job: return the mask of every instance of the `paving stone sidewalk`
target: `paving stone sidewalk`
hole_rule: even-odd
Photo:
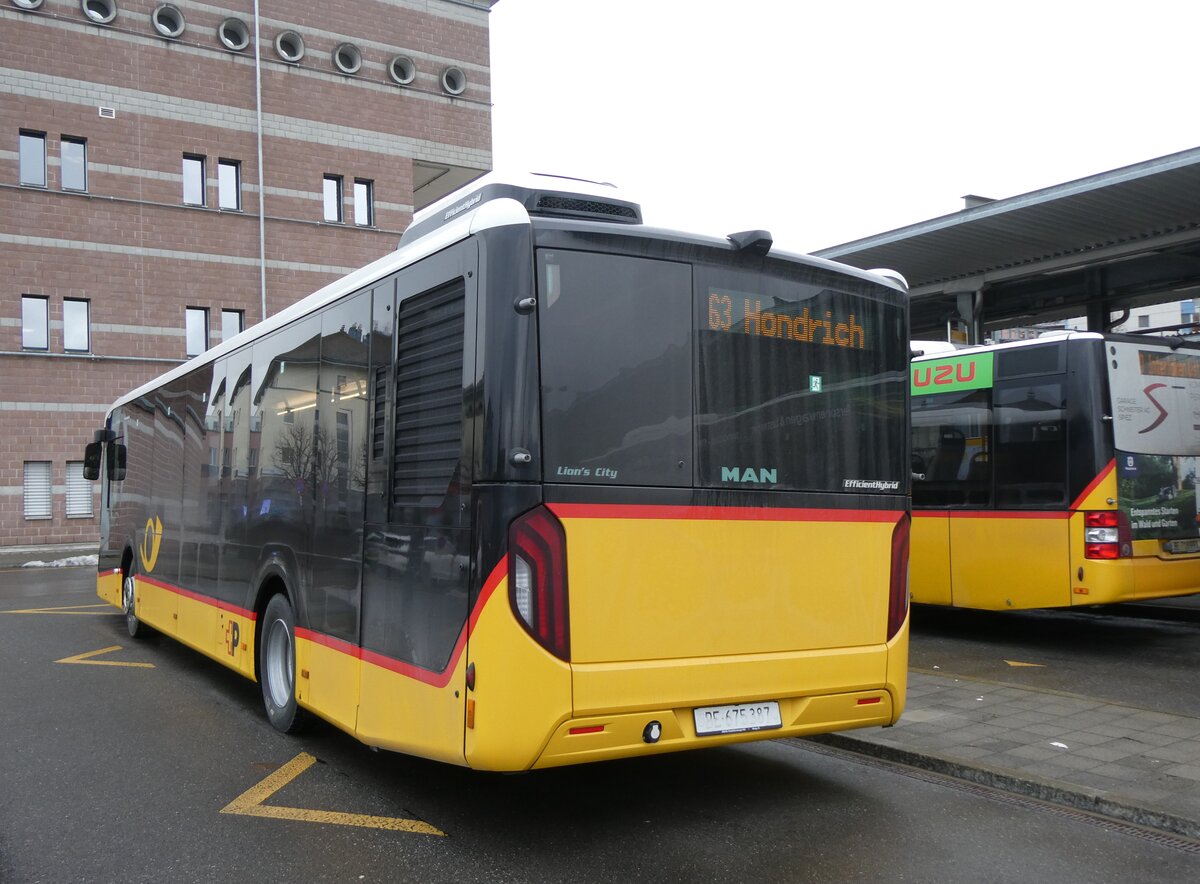
[[[909,675],[907,707],[901,721],[893,728],[845,731],[821,741],[1110,816],[1200,839],[1200,718],[1165,713],[1072,694],[1015,687],[998,683],[914,670]]]

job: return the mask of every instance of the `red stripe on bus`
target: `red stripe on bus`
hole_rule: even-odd
[[[135,575],[138,582],[145,582],[164,590],[200,603],[205,604],[250,620],[256,620],[256,613],[242,608],[236,605],[194,592],[165,582],[146,575]]]
[[[360,659],[362,650],[359,646],[345,640],[326,634],[321,633],[302,627],[296,626],[295,631],[296,638],[301,638],[343,654]]]
[[[1075,510],[1080,509],[1085,499],[1115,470],[1116,464],[1115,459],[1112,459],[1082,492],[1072,504],[1070,509]]]
[[[701,506],[576,504],[562,503],[548,503],[548,508],[561,518],[631,519],[740,521],[857,522],[878,522],[895,523],[903,514],[902,510],[880,510],[813,508],[772,508]]]

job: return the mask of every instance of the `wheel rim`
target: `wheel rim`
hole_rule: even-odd
[[[136,590],[134,576],[131,574],[126,576],[123,582],[122,599],[122,609],[128,621],[132,622],[136,621],[135,604],[135,600]]]
[[[285,708],[292,698],[293,690],[294,657],[290,632],[286,623],[281,619],[276,619],[269,625],[266,640],[266,684],[271,701],[278,708]]]

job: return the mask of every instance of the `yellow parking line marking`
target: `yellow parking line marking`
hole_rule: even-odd
[[[360,814],[266,805],[265,801],[313,765],[317,760],[308,753],[301,753],[293,759],[236,798],[219,812],[224,813],[279,819],[388,830],[440,836],[444,837],[445,833],[423,821]]]
[[[15,614],[69,614],[98,616],[96,615],[120,614],[120,611],[105,603],[47,608],[40,608],[4,611],[0,611],[0,613]],[[108,609],[103,611],[85,610],[99,608]]]
[[[98,656],[123,649],[118,645],[76,655],[55,661],[56,663],[139,668],[155,668],[155,664],[143,662],[106,661],[90,659]]]
[[[1044,664],[1040,664],[1016,661],[1006,660],[1005,661],[1009,666],[1018,668],[1022,667],[1035,668],[1044,668]]]

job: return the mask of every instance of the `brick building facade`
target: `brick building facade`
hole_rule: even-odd
[[[241,327],[245,327],[394,248],[414,211],[491,168],[488,15],[492,0],[215,0],[214,4],[149,0],[0,0],[0,378],[0,550],[93,543],[98,531],[98,487],[82,480],[82,452],[112,400]]]

